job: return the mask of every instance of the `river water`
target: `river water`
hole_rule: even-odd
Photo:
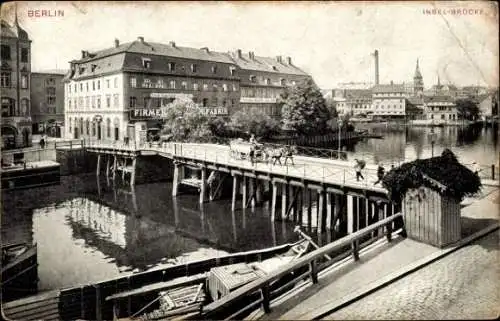
[[[98,181],[94,173],[62,177],[60,185],[23,190],[2,192],[2,242],[7,243],[19,241],[38,243],[38,256],[39,290],[48,290],[84,284],[157,267],[183,263],[199,259],[224,255],[228,253],[258,249],[295,241],[299,238],[293,231],[294,225],[288,222],[271,222],[269,210],[265,207],[256,207],[253,212],[249,209],[232,212],[230,198],[199,205],[197,194],[182,194],[175,199],[171,197],[171,182],[138,185],[133,189],[104,180]],[[374,161],[393,162],[397,160],[429,157],[433,151],[428,128],[392,129],[378,126],[370,128],[371,132],[382,135],[384,139],[371,139],[360,142],[351,148],[351,154],[361,155]],[[446,127],[435,129],[434,155],[446,148],[452,149],[461,161],[469,163],[475,161],[485,165],[497,163],[500,151],[498,133],[490,128],[469,128]]]

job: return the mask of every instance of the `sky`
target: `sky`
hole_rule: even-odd
[[[148,41],[166,43],[174,40],[178,46],[201,48],[224,52],[240,49],[244,52],[253,51],[258,56],[291,56],[294,64],[310,74],[321,88],[335,88],[339,82],[374,82],[374,60],[372,54],[376,48],[379,52],[380,83],[412,81],[417,58],[426,88],[437,82],[438,73],[442,83],[452,83],[459,86],[472,85],[499,86],[498,7],[495,2],[480,1],[466,2],[232,2],[17,2],[19,23],[29,34],[32,44],[32,70],[68,69],[70,60],[81,58],[81,50],[98,50],[112,47],[116,37],[122,43],[132,41],[142,36]],[[10,23],[14,22],[14,3],[8,3],[1,6],[1,18]],[[56,10],[64,11],[64,16],[38,17],[32,15],[36,10],[50,10],[52,16]]]

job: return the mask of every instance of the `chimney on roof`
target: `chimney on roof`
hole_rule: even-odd
[[[137,38],[141,43],[144,43],[144,37],[140,36]]]
[[[393,81],[391,79],[390,85],[391,83],[391,87],[393,85]]]
[[[253,60],[255,59],[255,55],[253,51],[249,51],[249,53],[248,54],[250,59]]]
[[[88,56],[89,52],[85,50],[83,50],[81,51],[82,55],[82,59],[89,57]]]
[[[116,39],[115,37],[114,44],[115,48],[119,47],[119,43],[120,45],[119,40],[120,39]]]
[[[291,57],[287,57],[286,60],[287,58],[287,63],[288,65],[292,65],[292,61]]]
[[[209,53],[209,48],[207,47],[203,47],[199,49],[203,51],[205,51],[203,52]]]
[[[379,83],[379,57],[378,50],[375,50],[374,54],[375,64],[375,85],[378,85]]]
[[[243,58],[242,57],[242,53],[241,49],[237,49],[236,52],[236,57],[239,59]]]
[[[169,44],[171,47],[175,48],[176,46],[175,42],[174,41],[170,41]]]
[[[276,56],[276,59],[278,63],[281,63],[282,61],[282,57],[280,56]]]

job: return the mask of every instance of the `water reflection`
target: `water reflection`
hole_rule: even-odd
[[[418,158],[426,158],[431,157],[432,153],[436,155],[440,154],[445,148],[451,149],[463,163],[471,163],[475,161],[483,165],[490,165],[498,162],[498,154],[500,150],[498,139],[498,128],[485,127],[474,125],[467,126],[427,127],[407,127],[393,128],[376,125],[363,125],[363,129],[368,129],[371,133],[383,136],[383,139],[369,139],[359,142],[352,147],[353,153],[363,153],[366,160],[375,163],[381,162],[392,163],[399,163],[405,160],[412,160]]]

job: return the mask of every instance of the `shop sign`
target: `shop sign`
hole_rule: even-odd
[[[224,107],[200,107],[200,110],[207,116],[223,116],[228,115],[228,109]]]
[[[151,93],[150,96],[152,98],[171,98],[175,99],[180,98],[187,98],[192,99],[193,95],[192,94],[176,93]]]
[[[157,108],[155,109],[138,108],[130,110],[130,119],[133,120],[156,119],[166,118],[165,117],[165,115],[162,109]]]

